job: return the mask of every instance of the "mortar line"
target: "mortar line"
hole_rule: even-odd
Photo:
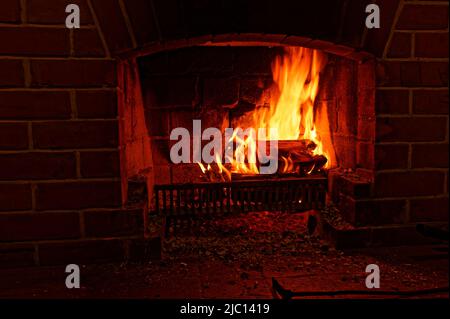
[[[20,10],[21,22],[24,24],[28,23],[27,22],[27,0],[20,0]]]
[[[78,119],[77,104],[76,93],[77,92],[73,89],[69,91],[70,100],[71,112],[71,119]]]
[[[110,58],[111,58],[111,56],[110,51],[105,38],[104,35],[102,28],[101,29],[100,24],[96,13],[93,7],[92,2],[91,0],[87,0],[87,3],[94,21],[94,23],[97,29],[97,31],[103,46],[107,57]]]
[[[25,151],[33,151],[34,149],[33,132],[32,122],[27,122],[27,126],[28,142],[28,149]]]
[[[118,1],[121,12],[124,18],[125,24],[132,43],[133,48],[135,48],[137,47],[137,43],[133,28],[126,8],[123,0],[120,0]]]
[[[390,47],[391,43],[395,30],[399,17],[403,9],[404,4],[404,0],[401,0],[399,4],[395,13],[388,38],[388,39],[384,48],[382,56],[384,60],[385,59],[386,59],[388,51]]]
[[[76,177],[80,179],[82,178],[81,171],[81,158],[80,153],[79,151],[75,151],[76,167]]]
[[[29,88],[31,86],[32,78],[31,71],[30,60],[27,58],[26,58],[22,60],[23,71],[24,77],[24,84],[25,88]]]
[[[70,57],[74,57],[75,53],[74,40],[74,29],[69,29],[69,40],[70,54],[69,52]]]
[[[32,28],[53,29],[67,29],[67,26],[64,24],[47,24],[27,23],[12,23],[0,22],[0,27],[5,28],[28,28],[32,27]],[[80,29],[96,29],[95,25],[91,24],[87,24],[87,25],[82,26],[81,24]]]

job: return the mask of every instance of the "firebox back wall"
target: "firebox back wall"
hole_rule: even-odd
[[[146,125],[152,141],[153,162],[155,166],[155,183],[185,182],[198,180],[201,174],[197,164],[171,164],[169,156],[171,146],[174,142],[168,140],[171,130],[177,127],[185,127],[192,133],[192,119],[201,119],[203,128],[216,127],[222,130],[226,127],[236,128],[238,118],[246,112],[251,112],[257,105],[268,104],[270,100],[270,87],[272,83],[272,72],[271,67],[274,57],[283,53],[283,47],[233,47],[229,46],[211,47],[202,46],[182,49],[155,54],[139,59],[139,63]],[[327,105],[331,130],[340,167],[355,169],[356,165],[356,147],[358,123],[357,94],[358,77],[354,61],[328,54],[328,63],[321,76],[319,93],[315,104],[323,103]]]

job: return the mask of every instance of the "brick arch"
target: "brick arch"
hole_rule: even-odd
[[[143,179],[147,181],[148,198],[152,198],[153,180],[152,173],[155,169],[151,153],[152,146],[151,137],[142,138],[148,130],[148,125],[143,103],[137,59],[164,52],[202,46],[206,47],[211,46],[219,47],[232,46],[252,46],[267,47],[300,46],[315,49],[347,59],[356,61],[355,65],[355,81],[362,84],[358,92],[363,98],[358,99],[358,112],[366,116],[358,120],[362,125],[367,124],[369,128],[366,133],[365,139],[374,139],[373,115],[375,111],[373,98],[374,88],[374,55],[362,50],[357,50],[351,47],[321,40],[315,40],[306,37],[271,34],[250,34],[224,34],[212,36],[202,36],[179,40],[174,40],[150,44],[118,55],[119,61],[119,76],[118,87],[119,97],[120,131],[122,144],[121,155],[123,202],[127,202],[128,184],[135,179]],[[373,154],[373,143],[359,142],[357,154],[363,154],[357,158],[358,165],[369,170],[373,168],[373,158],[364,154],[367,153]],[[134,119],[134,129],[129,129],[129,120]]]
[[[154,43],[122,53],[117,54],[118,59],[129,59],[171,50],[186,48],[194,46],[265,46],[269,47],[280,46],[300,46],[308,48],[320,50],[326,53],[332,54],[354,60],[363,61],[376,57],[374,55],[364,50],[358,50],[349,46],[340,44],[336,44],[329,41],[319,40],[301,36],[290,36],[282,34],[265,34],[245,33],[237,34],[234,33],[230,34],[225,34],[204,36],[200,36],[187,39],[170,40],[170,41]]]
[[[366,51],[378,57],[382,56],[391,33],[393,24],[402,6],[402,0],[381,0],[375,1],[380,7],[382,28],[368,30],[365,26],[365,1],[331,0],[324,5],[318,2],[310,2],[282,0],[244,1],[220,3],[212,1],[179,1],[175,0],[159,1],[126,1],[120,0],[98,1],[86,0],[89,4],[90,8],[106,50],[113,56],[119,56],[136,49],[168,45],[175,41],[187,41],[195,38],[218,39],[232,35],[237,38],[248,38],[251,34],[257,42],[258,37],[265,37],[268,42],[284,40],[293,45],[301,45],[307,42],[319,49],[333,43],[339,46],[333,50],[342,54],[348,53],[347,48],[352,48],[356,51]],[[283,39],[276,39],[279,34]]]

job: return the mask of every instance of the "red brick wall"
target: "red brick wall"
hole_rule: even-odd
[[[130,251],[129,237],[143,237],[143,209],[122,209],[119,152],[119,139],[116,95],[117,77],[116,62],[105,45],[87,1],[43,0],[7,0],[2,2],[0,17],[0,266],[31,265],[76,262],[83,260],[110,260],[123,258],[126,251]],[[65,28],[65,6],[70,3],[80,4],[82,27],[76,31]]]
[[[259,34],[285,44],[330,48],[343,56],[364,58],[364,49],[378,57],[377,121],[376,172],[375,197],[378,217],[382,220],[383,212],[401,214],[400,222],[447,219],[448,193],[448,157],[444,150],[448,143],[448,72],[448,42],[444,41],[448,31],[448,1],[421,1],[377,0],[381,8],[382,29],[366,30],[364,26],[364,1],[347,1],[347,6],[342,7],[342,1],[329,1],[327,8],[317,1],[310,1],[306,10],[304,1],[266,1],[218,2],[214,1],[72,0],[3,0],[0,12],[0,264],[8,266],[90,261],[95,259],[108,260],[127,254],[132,258],[143,244],[128,240],[131,234],[142,237],[142,212],[123,213],[119,163],[119,130],[117,104],[117,56],[126,59],[127,52],[145,47],[145,52],[168,49],[175,44],[193,45],[197,41],[225,41],[229,33],[244,40],[249,37],[256,41]],[[64,28],[65,6],[69,3],[80,4],[82,25],[81,29],[71,31]],[[296,19],[285,19],[294,12]],[[364,200],[357,205],[364,207]]]
[[[385,49],[381,57],[378,70],[376,152],[376,174],[375,195],[386,205],[393,205],[401,208],[403,222],[431,221],[448,220],[448,34],[448,1],[402,1],[395,14],[394,21]]]

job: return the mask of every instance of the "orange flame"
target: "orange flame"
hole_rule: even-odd
[[[286,47],[284,55],[276,57],[272,64],[273,86],[271,90],[271,98],[269,107],[259,107],[250,113],[250,118],[246,115],[240,118],[237,124],[241,127],[265,128],[268,133],[270,128],[276,128],[278,132],[278,140],[297,140],[304,139],[312,141],[316,144],[313,154],[326,156],[327,160],[326,169],[336,166],[336,160],[330,132],[326,105],[323,103],[315,108],[315,101],[319,88],[320,73],[326,63],[326,56],[316,50],[298,47]],[[250,174],[255,174],[259,172],[255,161],[249,160],[252,155],[247,151],[258,142],[251,136],[239,137],[236,128],[231,139],[238,144],[231,162],[231,172]],[[290,158],[282,158],[284,166],[280,171],[287,172],[294,167]],[[245,154],[246,161],[239,161],[238,154]],[[261,139],[271,140],[270,136],[264,137],[257,136]],[[221,170],[226,169],[221,163],[217,162]],[[226,170],[227,176],[231,176],[230,171]]]

